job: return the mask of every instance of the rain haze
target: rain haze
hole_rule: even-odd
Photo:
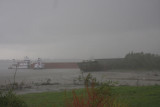
[[[65,107],[65,103],[67,107],[84,106],[117,106],[142,107],[158,107],[160,104],[160,23],[160,0],[0,0],[0,83],[0,106],[7,107],[13,104],[21,104],[14,107],[18,107],[27,104],[27,107],[31,107],[48,106]],[[67,105],[73,102],[74,106]],[[19,98],[18,94],[22,94]]]
[[[132,51],[137,52],[144,52],[151,53],[160,54],[160,0],[0,0],[0,48],[1,52],[0,59],[24,58],[22,57],[27,56],[31,58],[35,58],[39,57],[43,58],[72,59],[79,59],[100,58],[119,58],[124,57],[127,53]]]

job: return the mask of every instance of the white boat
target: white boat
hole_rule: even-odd
[[[29,69],[31,64],[31,63],[30,59],[26,56],[23,61],[18,61],[17,63],[15,59],[13,60],[13,64],[8,68],[10,69],[17,69],[15,68],[20,69]]]
[[[43,69],[44,68],[44,64],[43,64],[41,59],[39,57],[37,61],[34,65],[34,69]]]

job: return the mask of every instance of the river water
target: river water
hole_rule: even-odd
[[[26,69],[18,69],[18,71],[16,73],[16,77],[15,81],[19,83],[22,83],[27,85],[31,87],[27,88],[26,88],[19,90],[16,92],[21,94],[26,93],[39,92],[50,91],[59,91],[67,89],[80,88],[84,87],[82,86],[84,85],[77,85],[74,80],[78,80],[76,79],[83,73],[79,70],[81,69],[44,69],[40,70]],[[160,71],[137,71],[129,70],[131,71],[121,70],[111,70],[109,71],[94,72],[89,72],[99,81],[100,81],[104,82],[109,80],[118,82],[118,85],[128,85],[132,86],[153,85],[160,85]],[[15,69],[8,69],[8,68],[12,63],[12,61],[0,61],[0,85],[6,85],[14,82],[14,78]],[[51,84],[49,85],[34,85],[36,84],[40,84],[45,83],[47,82]],[[87,72],[82,74],[84,75],[85,76],[89,73]]]

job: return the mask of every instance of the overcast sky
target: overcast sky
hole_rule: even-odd
[[[124,57],[126,53],[133,51],[134,52],[147,52],[158,54],[160,54],[160,0],[0,0],[0,59],[4,59],[23,58],[24,56],[28,56],[31,58],[35,58],[39,57],[43,58],[60,59],[80,59],[101,58],[105,58]]]

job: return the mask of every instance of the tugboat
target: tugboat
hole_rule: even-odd
[[[43,64],[41,59],[39,57],[37,61],[34,65],[34,69],[43,69],[44,68],[44,64]]]
[[[11,69],[29,69],[31,64],[31,63],[30,59],[26,56],[23,61],[16,62],[14,58],[13,60],[13,64],[8,68]]]

